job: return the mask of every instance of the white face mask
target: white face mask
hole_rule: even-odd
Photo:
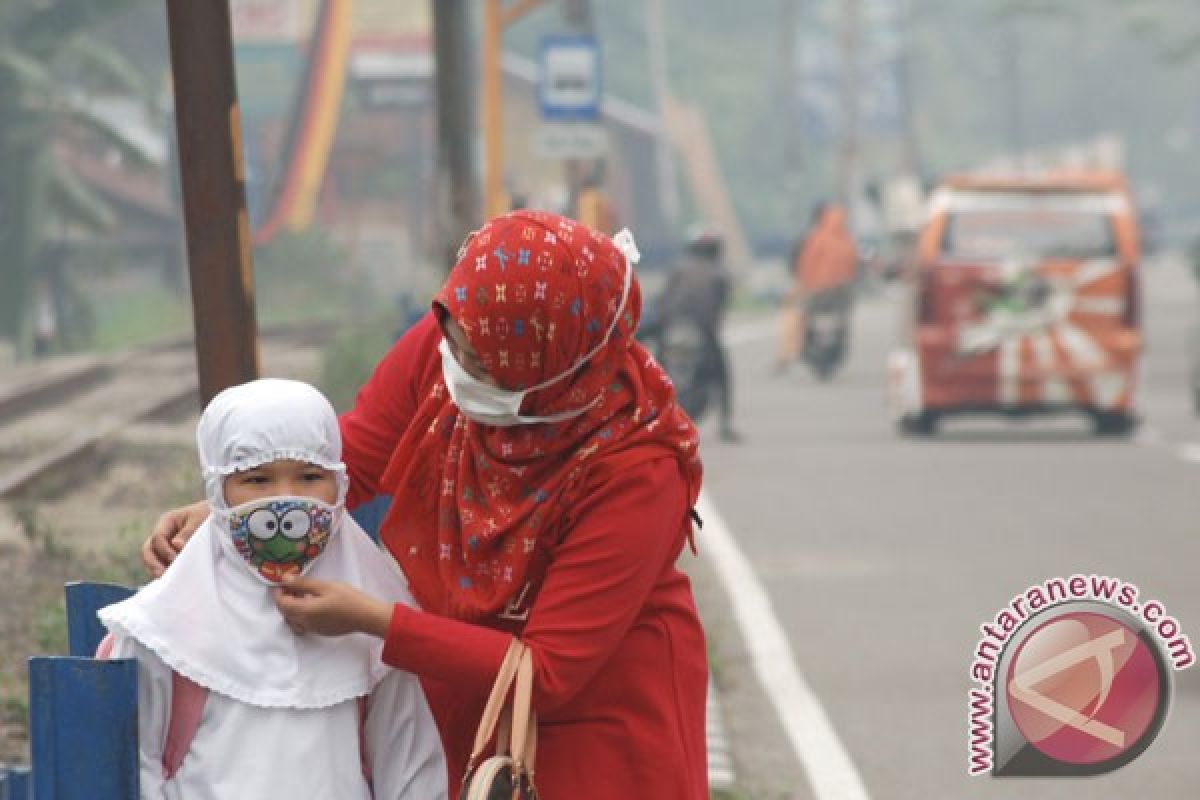
[[[613,320],[602,341],[563,373],[539,384],[522,390],[507,390],[481,381],[466,371],[454,357],[445,338],[439,345],[444,381],[454,403],[465,416],[479,424],[500,427],[511,427],[515,425],[559,422],[582,415],[600,401],[600,395],[584,407],[546,416],[524,416],[519,413],[525,397],[529,394],[564,380],[577,371],[607,344],[624,310],[632,281],[633,265],[641,258],[629,230],[623,230],[613,238],[614,243],[626,257],[626,270],[621,299]]]

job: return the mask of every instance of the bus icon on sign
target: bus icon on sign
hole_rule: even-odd
[[[599,118],[601,91],[601,77],[599,51],[594,38],[585,36],[551,36],[543,38],[539,79],[539,98],[543,119],[559,121],[591,121]]]

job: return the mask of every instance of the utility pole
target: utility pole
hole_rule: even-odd
[[[836,189],[838,200],[846,208],[848,216],[853,214],[853,197],[856,187],[859,143],[858,139],[859,73],[859,35],[861,0],[843,0],[840,41],[842,59],[841,72],[841,135],[837,162]]]
[[[245,199],[240,114],[237,101],[228,0],[167,0],[168,31],[174,88],[176,124],[201,401],[205,404],[223,388],[257,378],[259,371],[250,226]]]
[[[649,0],[646,4],[646,25],[649,61],[652,85],[660,121],[660,130],[656,142],[656,163],[658,175],[660,206],[667,223],[672,226],[677,223],[681,212],[678,192],[676,163],[665,119],[665,109],[670,93],[663,7],[664,0]]]
[[[456,252],[466,235],[480,224],[480,204],[476,182],[473,137],[477,129],[471,74],[471,47],[469,25],[470,0],[431,0],[434,25],[436,117],[437,127],[436,193],[438,211],[436,223],[436,254],[447,270],[453,265]]]

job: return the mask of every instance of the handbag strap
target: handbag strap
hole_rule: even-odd
[[[512,751],[515,771],[519,774],[524,770],[532,775],[536,753],[536,717],[531,710],[533,677],[532,654],[527,646],[520,656],[516,677],[516,687],[514,692],[512,722]]]
[[[494,732],[510,688],[516,675],[521,657],[527,648],[519,639],[514,638],[510,644],[500,667],[483,712],[477,731],[469,763],[473,765],[477,763]]]
[[[506,705],[501,714],[496,730],[496,754],[502,756],[510,754],[510,742],[512,726],[512,712],[511,705]],[[536,713],[531,712],[527,731],[524,762],[531,776],[534,769],[537,741],[537,728]]]

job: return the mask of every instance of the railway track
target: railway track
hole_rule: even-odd
[[[112,357],[81,357],[64,360],[41,369],[29,369],[0,384],[0,500],[10,500],[25,494],[134,423],[151,418],[197,411],[199,406],[195,358],[188,340],[164,342]],[[306,326],[265,329],[262,334],[264,361],[279,362],[296,355],[312,354],[331,334],[332,326]]]

